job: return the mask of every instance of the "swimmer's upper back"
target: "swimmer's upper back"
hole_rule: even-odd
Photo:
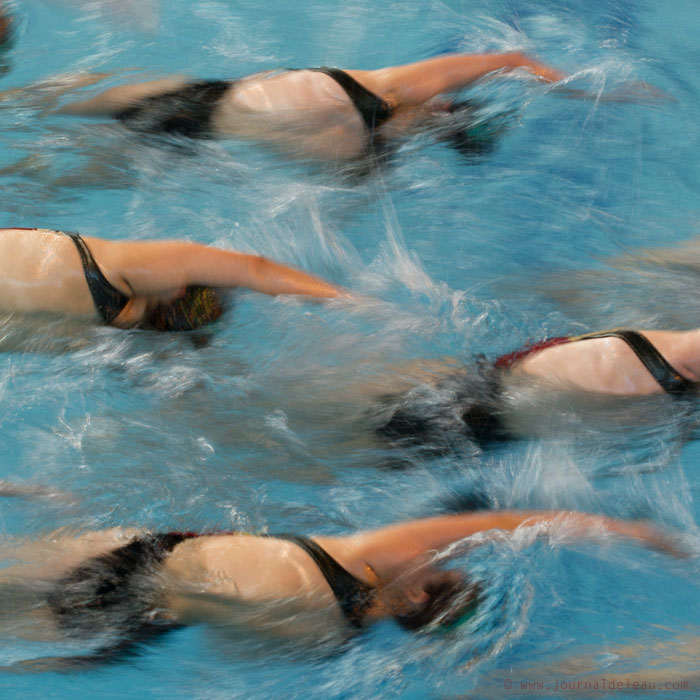
[[[342,87],[328,75],[310,69],[275,73],[257,74],[237,81],[227,95],[223,96],[212,118],[213,127],[221,134],[269,142],[292,155],[296,154],[335,159],[346,159],[360,156],[367,149],[368,135],[362,118]]]
[[[534,375],[547,380],[554,381],[582,390],[605,394],[632,395],[658,394],[663,392],[662,388],[627,344],[619,337],[595,337],[554,346],[525,358],[518,366],[516,371]],[[692,381],[696,381],[696,377],[684,362],[687,347],[694,344],[696,332],[644,331],[644,335],[657,347],[663,357]]]
[[[58,312],[90,318],[95,317],[95,306],[88,292],[82,266],[74,244],[69,237],[59,232],[40,229],[0,229],[0,306],[3,310],[23,313],[40,312]]]

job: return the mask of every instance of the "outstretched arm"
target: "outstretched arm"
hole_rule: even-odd
[[[111,116],[146,98],[166,93],[183,87],[186,83],[185,76],[175,75],[170,77],[137,83],[122,85],[110,88],[88,99],[69,103],[56,110],[56,114],[61,114],[102,117]]]
[[[321,298],[333,298],[348,295],[339,288],[318,277],[259,256],[219,249],[196,243],[173,241],[151,241],[147,242],[122,242],[113,244],[113,252],[110,256],[116,263],[126,284],[133,290],[134,295],[153,295],[162,294],[194,284],[225,288],[242,287],[270,295],[290,294]]]
[[[498,71],[509,71],[519,68],[525,68],[538,78],[548,82],[556,82],[566,77],[563,73],[520,52],[499,54],[457,54],[438,57],[402,66],[397,66],[371,71],[348,71],[369,88],[396,105],[416,106],[424,103],[437,95],[461,89],[491,73]]]
[[[391,550],[406,561],[425,554],[443,549],[456,542],[482,532],[495,531],[511,532],[523,527],[538,527],[542,533],[551,534],[557,533],[572,536],[577,539],[597,539],[609,535],[631,539],[643,545],[677,556],[685,555],[672,538],[656,528],[642,521],[625,521],[603,516],[571,511],[502,511],[498,512],[480,512],[423,519],[392,526],[361,535],[368,556],[376,556]]]

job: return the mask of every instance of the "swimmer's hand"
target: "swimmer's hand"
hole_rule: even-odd
[[[634,540],[645,546],[672,557],[681,559],[693,556],[693,551],[683,542],[679,536],[669,533],[644,521],[616,521],[611,530],[617,534]]]
[[[553,67],[543,63],[522,53],[513,54],[515,60],[512,68],[524,68],[534,75],[538,79],[545,82],[556,83],[568,78],[566,74]]]
[[[694,238],[673,248],[656,248],[644,249],[636,252],[626,253],[609,259],[609,263],[614,267],[624,270],[629,269],[638,271],[641,265],[681,271],[697,272],[700,268],[700,239]]]
[[[3,480],[0,480],[0,497],[10,497],[30,499],[34,499],[38,498],[58,501],[68,503],[75,500],[70,494],[38,484],[19,484]]]
[[[598,91],[574,88],[564,84],[553,87],[551,91],[570,99],[579,99],[600,102],[623,103],[655,103],[661,101],[676,102],[675,98],[652,85],[643,81],[629,81],[608,91]]]
[[[66,95],[98,83],[115,75],[135,71],[131,68],[125,68],[108,71],[98,72],[79,71],[57,74],[40,80],[27,86],[0,91],[0,102],[17,102],[27,107],[39,109],[43,115],[50,113],[62,113],[62,108],[57,109],[58,100]]]
[[[285,295],[293,299],[301,299],[304,303],[309,302],[323,303],[336,302],[343,302],[354,303],[358,301],[358,296],[342,288],[336,287],[334,288],[325,290],[321,293],[306,294],[301,292],[296,294],[292,293]]]
[[[686,558],[694,554],[692,550],[681,538],[679,534],[667,532],[661,528],[642,520],[627,521],[605,516],[588,514],[579,512],[559,512],[550,515],[549,532],[562,532],[572,534],[578,539],[589,539],[600,540],[601,536],[611,535],[617,537],[632,540],[638,544],[677,558]],[[537,519],[526,524],[538,524]],[[551,529],[551,525],[556,525],[556,530]]]

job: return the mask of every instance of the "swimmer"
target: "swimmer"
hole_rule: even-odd
[[[72,537],[59,532],[42,542],[23,542],[6,548],[2,555],[13,563],[0,569],[0,587],[25,598],[33,620],[12,627],[28,638],[40,631],[43,639],[99,640],[100,648],[86,656],[46,659],[44,668],[67,669],[90,663],[113,661],[136,644],[178,626],[210,623],[216,626],[242,624],[278,637],[343,639],[382,619],[392,619],[408,630],[454,628],[471,616],[480,599],[480,586],[456,570],[439,568],[435,559],[456,543],[476,535],[474,546],[488,540],[488,532],[503,538],[505,533],[531,527],[536,535],[549,534],[587,540],[624,538],[675,556],[685,556],[673,537],[648,524],[574,512],[552,511],[501,511],[442,516],[416,520],[344,536],[253,535],[236,532],[201,534],[192,532],[148,533],[118,528]],[[7,614],[19,614],[19,607],[3,593]],[[41,660],[29,662],[42,669]]]
[[[638,397],[664,393],[677,398],[696,396],[700,387],[700,329],[687,331],[618,329],[576,336],[552,338],[500,357],[492,362],[483,361],[471,378],[463,369],[449,368],[444,361],[441,372],[433,362],[432,382],[429,378],[422,386],[434,385],[436,391],[422,396],[418,389],[382,397],[377,413],[381,421],[376,429],[380,435],[405,444],[428,444],[452,433],[464,434],[481,445],[514,437],[505,398],[514,387],[533,382],[541,387],[589,396]]]
[[[370,70],[344,70],[326,67],[309,69],[268,71],[235,80],[208,80],[190,81],[178,76],[147,82],[114,87],[90,99],[66,104],[57,113],[101,117],[114,117],[130,128],[140,132],[177,134],[192,138],[238,138],[264,143],[288,155],[332,161],[348,161],[365,155],[376,147],[408,132],[429,127],[452,113],[464,111],[468,122],[470,106],[440,96],[462,89],[485,77],[520,70],[544,82],[554,83],[563,79],[564,74],[519,52],[499,54],[446,55],[406,65]],[[464,129],[445,135],[458,148],[467,148],[469,136]]]
[[[1,47],[8,43],[12,37],[12,20],[11,16],[5,7],[3,3],[0,3],[0,47]]]
[[[11,228],[0,230],[0,310],[19,314],[42,313],[83,319],[122,329],[136,328],[163,331],[185,331],[197,329],[218,319],[226,309],[224,291],[240,287],[271,295],[296,295],[320,299],[349,296],[337,287],[317,277],[261,257],[184,241],[114,241],[54,230]]]

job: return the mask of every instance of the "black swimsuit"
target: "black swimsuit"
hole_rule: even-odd
[[[145,133],[175,133],[191,138],[207,139],[215,136],[211,120],[215,108],[224,94],[233,86],[235,81],[217,80],[204,80],[191,83],[176,89],[144,98],[116,113],[115,117],[131,129]]]
[[[320,67],[307,70],[323,73],[335,80],[344,90],[363,119],[371,139],[375,139],[375,131],[393,115],[393,109],[387,102],[373,93],[344,71],[336,68]]]
[[[62,663],[68,668],[78,665],[113,661],[138,650],[138,644],[179,626],[158,613],[161,608],[162,592],[157,580],[157,574],[163,562],[177,544],[196,534],[174,533],[147,535],[133,539],[125,545],[104,554],[89,559],[55,582],[46,597],[59,628],[70,637],[80,640],[98,635],[109,639],[91,654],[64,658]]]
[[[129,301],[129,297],[112,285],[106,278],[100,269],[87,245],[80,235],[76,233],[63,232],[72,239],[80,255],[86,280],[96,308],[105,325],[111,325]]]
[[[352,626],[360,630],[363,626],[363,620],[373,601],[376,592],[373,586],[362,581],[349,572],[343,567],[319,545],[311,539],[291,534],[278,534],[271,537],[290,541],[302,548],[313,560],[330,586],[342,612]]]

